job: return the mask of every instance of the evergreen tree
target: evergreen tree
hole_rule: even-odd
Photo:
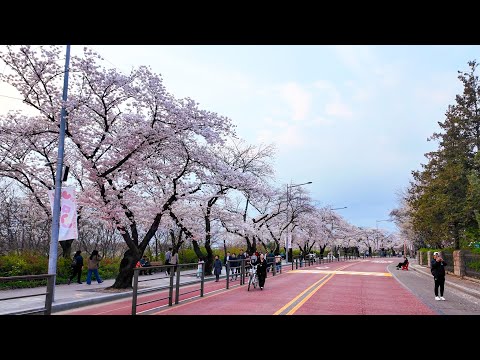
[[[461,241],[465,239],[466,233],[478,231],[478,223],[475,217],[476,211],[480,210],[478,203],[473,201],[475,192],[472,187],[475,182],[474,176],[478,173],[478,168],[475,164],[474,159],[480,144],[479,94],[480,90],[478,78],[475,74],[477,63],[473,61],[469,63],[470,71],[465,73],[460,72],[458,77],[464,87],[463,94],[456,96],[456,105],[449,106],[443,122],[438,122],[442,131],[431,136],[428,140],[435,140],[439,142],[438,150],[426,154],[429,163],[422,165],[422,171],[412,171],[414,180],[411,184],[407,200],[411,209],[410,213],[415,231],[420,234],[426,244],[435,247],[453,246],[456,250],[460,248]]]

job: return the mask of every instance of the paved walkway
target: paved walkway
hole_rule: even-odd
[[[96,304],[124,298],[132,298],[132,290],[124,290],[106,289],[114,284],[115,279],[106,279],[100,284],[93,280],[90,286],[85,283],[79,284],[73,281],[70,285],[64,284],[55,285],[54,297],[54,301],[52,305],[52,313],[73,309],[83,306]],[[2,301],[2,299],[11,297],[31,295],[45,293],[47,287],[40,287],[38,288],[33,288],[6,290],[0,290],[0,315],[10,314],[44,307],[45,301],[45,296],[31,296],[23,298]],[[168,287],[171,279],[163,273],[157,273],[152,275],[143,275],[139,277],[139,293],[156,288],[160,289]],[[196,280],[195,271],[182,273],[181,283]]]
[[[55,286],[55,300],[52,306],[52,313],[73,309],[83,306],[96,304],[126,298],[132,298],[132,290],[112,290],[106,289],[114,284],[114,279],[109,279],[100,284],[94,282],[90,285],[73,283],[70,285],[63,284]],[[0,291],[0,315],[10,314],[23,311],[30,309],[40,308],[44,306],[45,296],[34,296],[11,300],[2,301],[3,298],[36,294],[45,292],[45,287],[40,288],[24,289],[4,290]],[[445,287],[454,289],[458,292],[480,299],[480,280],[461,278],[447,273]],[[166,288],[169,284],[169,278],[163,274],[158,274],[140,276],[139,293],[145,292],[154,288]],[[421,276],[432,278],[429,268],[419,265],[415,259],[411,259],[409,271],[415,271]],[[193,272],[185,277],[182,272],[181,283],[197,280]],[[215,277],[208,277],[205,281],[213,281]],[[432,281],[432,294],[433,292],[433,279]],[[288,266],[283,269],[288,270]],[[225,274],[221,277],[225,278]],[[386,258],[390,260],[393,258]]]
[[[468,295],[476,297],[480,299],[480,280],[472,278],[465,277],[461,278],[452,274],[447,274],[446,277],[445,288],[450,287],[454,288],[459,291]],[[416,271],[432,279],[432,274],[430,273],[430,269],[425,266],[419,265],[416,260],[412,259],[410,264],[409,269]],[[432,281],[432,290],[433,288],[433,279]]]

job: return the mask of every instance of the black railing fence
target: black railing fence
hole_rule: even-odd
[[[45,302],[43,307],[26,309],[21,311],[7,313],[13,315],[42,314],[45,315],[49,315],[51,314],[53,299],[55,275],[53,274],[41,274],[39,275],[11,276],[12,277],[0,277],[0,283],[10,282],[15,281],[46,281],[46,288],[45,292],[40,292],[43,287],[35,288],[35,293],[9,297],[4,297],[0,298],[0,302],[5,302],[4,308],[8,306],[8,301],[11,301],[24,298],[29,298],[39,296],[45,296]]]

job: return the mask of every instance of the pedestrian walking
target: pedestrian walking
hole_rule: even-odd
[[[172,263],[170,263],[172,252],[172,247],[169,247],[169,248],[165,255],[165,265],[170,265]],[[166,269],[166,275],[169,276],[170,274],[170,266],[168,266]]]
[[[259,258],[257,262],[257,273],[260,289],[263,290],[265,282],[265,280],[267,276],[267,266],[268,268],[267,261],[263,253],[260,253]]]
[[[81,255],[81,251],[79,249],[75,254],[72,260],[72,264],[71,266],[72,270],[72,274],[68,281],[68,284],[70,284],[74,277],[77,276],[77,282],[78,284],[82,284],[81,279],[81,275],[84,263],[83,258]]]
[[[92,273],[95,277],[95,278],[99,284],[103,282],[99,275],[98,268],[99,270],[99,264],[102,258],[99,254],[97,250],[93,250],[88,260],[88,264],[87,279],[86,278],[87,285],[91,285],[91,281]]]
[[[215,258],[213,266],[214,268],[214,273],[216,277],[216,280],[214,281],[218,282],[219,281],[219,277],[221,273],[223,265],[222,264],[221,260],[220,260],[218,255],[216,255]]]
[[[444,292],[445,276],[445,267],[447,264],[440,255],[439,252],[434,252],[433,256],[433,260],[431,262],[431,272],[434,277],[434,286],[435,300],[446,300],[443,296]]]

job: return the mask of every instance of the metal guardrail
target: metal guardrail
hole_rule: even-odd
[[[192,290],[181,293],[180,290],[182,285],[181,280],[181,275],[182,269],[188,269],[193,267],[198,268],[199,263],[184,263],[186,264],[166,265],[153,266],[147,267],[148,271],[152,270],[153,271],[159,268],[162,276],[167,269],[169,274],[169,275],[144,279],[139,279],[140,272],[145,271],[146,268],[134,268],[132,304],[132,315],[136,315],[139,306],[161,301],[162,300],[168,299],[168,306],[172,306],[173,303],[178,304],[180,299],[180,295],[184,295],[190,293],[199,291],[199,297],[204,297],[204,283],[205,263],[202,263],[202,272],[199,280],[186,282],[185,285],[190,285],[197,282],[200,284],[200,288],[196,288]],[[161,279],[164,278],[169,278],[169,286],[157,287],[149,289],[145,289],[140,292],[138,288],[139,283]],[[138,302],[140,293],[142,295],[148,293],[159,292],[164,289],[168,288],[168,296],[164,297],[156,298],[146,301]]]
[[[199,297],[204,297],[205,269],[205,263],[202,263],[202,271],[200,279],[192,281],[181,282],[182,269],[197,268],[198,263],[185,263],[187,264],[151,266],[147,268],[152,270],[161,269],[162,275],[168,267],[171,269],[169,276],[165,276],[162,278],[170,278],[169,285],[140,291],[138,289],[138,284],[142,282],[146,282],[159,279],[158,277],[139,280],[139,272],[145,271],[145,268],[134,268],[132,308],[132,315],[137,315],[137,307],[143,305],[168,299],[168,306],[172,306],[180,302],[180,296],[199,291]],[[226,261],[226,274],[224,275],[226,282],[225,288],[230,289],[231,278],[239,278],[239,286],[247,284],[248,270],[250,267],[250,259],[234,259]],[[318,257],[314,260],[310,259],[300,261],[300,258],[294,258],[291,263],[285,263],[267,262],[269,270],[274,276],[283,272],[284,267],[289,267],[293,270],[298,268],[337,261],[342,261],[344,259],[327,257],[323,258]],[[150,292],[159,292],[168,288],[168,296],[149,300],[142,302],[138,302],[138,295]],[[180,288],[184,285],[191,285],[199,282],[200,287],[182,293]],[[346,259],[357,259],[360,257],[351,256]]]
[[[22,276],[0,277],[0,283],[8,282],[13,281],[21,281],[42,280],[47,279],[46,292],[25,295],[8,297],[4,298],[0,298],[0,302],[5,301],[11,300],[45,295],[45,304],[43,308],[30,309],[9,313],[9,315],[21,315],[36,314],[43,313],[43,315],[50,315],[52,309],[54,286],[55,274],[42,274],[38,275],[26,275]]]

